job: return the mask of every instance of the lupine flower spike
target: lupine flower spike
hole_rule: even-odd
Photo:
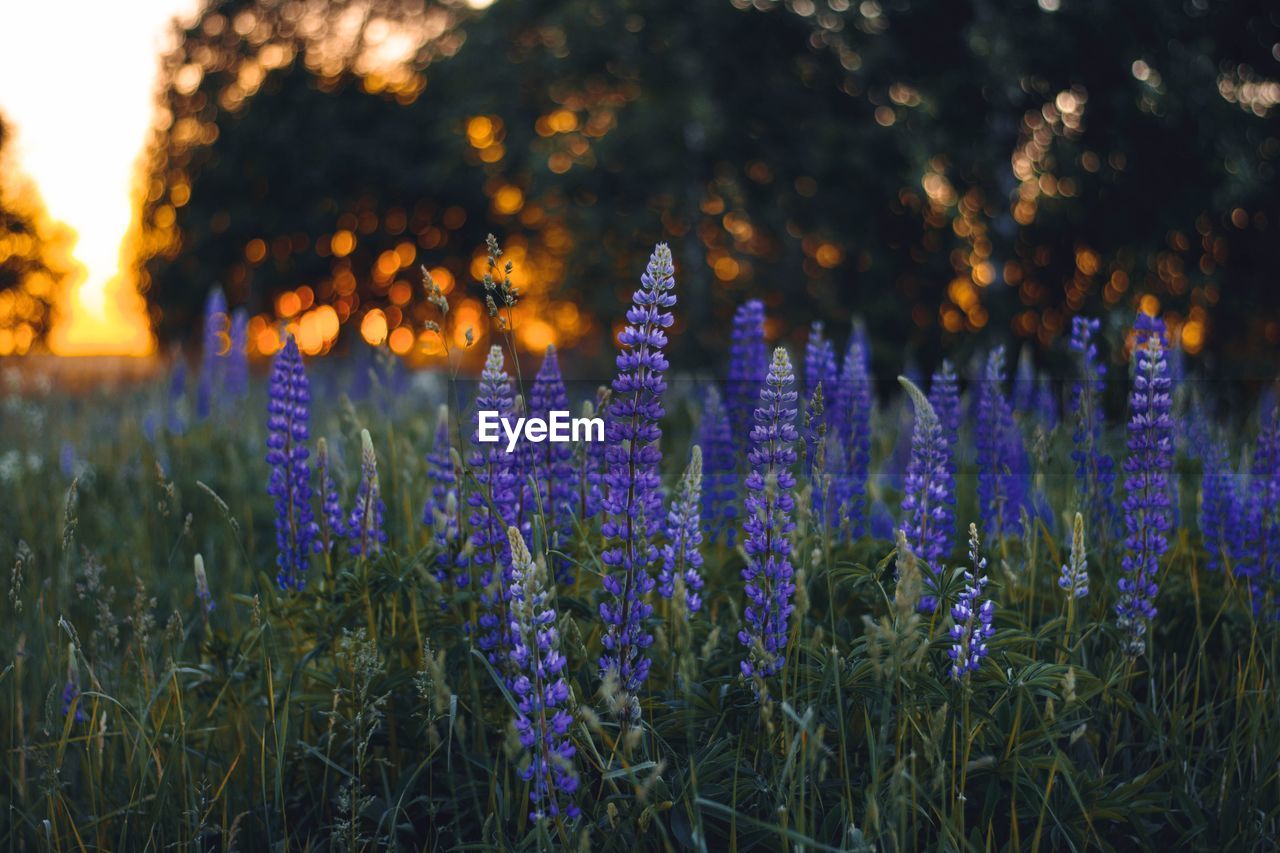
[[[600,605],[600,615],[606,626],[600,668],[606,682],[614,678],[621,691],[619,706],[634,717],[639,707],[631,699],[647,678],[651,663],[646,651],[654,639],[644,624],[653,609],[645,600],[654,583],[648,569],[657,557],[656,537],[663,517],[658,470],[665,371],[669,365],[662,351],[667,342],[666,330],[675,322],[669,309],[675,304],[673,268],[670,251],[664,243],[656,246],[627,314],[628,326],[619,334],[620,351],[616,359],[618,371],[606,422],[606,463],[603,533],[607,544],[601,559],[609,570],[602,583],[611,597]]]
[[[1128,455],[1124,463],[1126,497],[1123,504],[1126,533],[1126,552],[1122,561],[1124,576],[1119,580],[1120,601],[1116,604],[1117,625],[1125,636],[1124,652],[1133,657],[1144,655],[1150,622],[1157,614],[1154,600],[1158,589],[1155,579],[1159,568],[1159,561],[1168,547],[1167,535],[1172,523],[1172,492],[1173,438],[1171,385],[1166,358],[1163,322],[1140,312],[1136,322],[1135,371],[1131,393],[1127,443]]]
[[[468,495],[467,502],[473,510],[468,520],[471,526],[474,564],[482,568],[480,597],[484,611],[479,618],[480,635],[477,643],[496,667],[503,662],[502,639],[507,631],[507,603],[510,599],[510,552],[506,529],[517,523],[519,482],[516,472],[516,454],[507,452],[505,443],[478,444],[478,426],[473,439],[478,445],[468,461],[479,486]],[[495,411],[502,418],[511,418],[514,405],[514,393],[500,345],[492,345],[482,372],[475,410]]]
[[[740,666],[744,677],[768,677],[780,671],[784,664],[794,588],[790,535],[794,529],[794,477],[791,470],[796,460],[794,445],[799,436],[795,427],[797,394],[793,369],[786,351],[779,346],[775,352],[755,413],[756,423],[751,432],[750,472],[746,484],[747,489],[744,550],[748,561],[742,572],[745,583],[744,627],[738,638],[748,651]]]
[[[739,514],[738,497],[738,480],[736,451],[729,418],[715,385],[710,385],[707,390],[699,433],[699,445],[703,450],[703,489],[702,518],[704,531],[710,544],[715,544],[723,533],[727,546],[733,547],[736,533],[736,520]]]
[[[969,529],[969,559],[973,569],[964,571],[965,585],[951,611],[954,622],[949,631],[953,644],[948,654],[952,660],[951,675],[958,680],[967,678],[969,674],[978,670],[982,661],[989,653],[987,642],[996,632],[993,624],[994,604],[991,599],[983,599],[982,595],[988,580],[986,575],[987,561],[981,555],[977,527],[971,522]]]
[[[1073,318],[1070,348],[1078,354],[1079,381],[1072,388],[1071,399],[1074,421],[1072,458],[1075,463],[1075,477],[1080,495],[1080,503],[1095,534],[1113,529],[1112,497],[1115,479],[1114,460],[1100,449],[1103,421],[1100,396],[1105,387],[1106,366],[1099,361],[1096,339],[1101,321],[1080,316]]]
[[[1191,447],[1199,456],[1202,466],[1201,497],[1199,522],[1207,557],[1206,568],[1211,571],[1220,570],[1226,561],[1239,572],[1244,534],[1247,523],[1242,517],[1248,513],[1244,511],[1235,473],[1232,467],[1225,444],[1214,437],[1208,419],[1201,410],[1193,416],[1190,427]]]
[[[227,302],[220,287],[214,287],[210,292],[205,305],[201,370],[197,388],[197,418],[203,420],[209,417],[216,397],[225,386],[230,346]]]
[[[1003,390],[1005,353],[1003,347],[997,347],[988,358],[983,380],[979,389],[976,434],[979,507],[984,527],[991,535],[1000,536],[1018,529],[1026,501],[1028,487],[1029,461],[1010,403]]]
[[[1074,520],[1072,541],[1069,561],[1062,566],[1058,584],[1071,598],[1081,598],[1087,596],[1089,592],[1086,548],[1084,533],[1084,521],[1081,512],[1076,512]]]
[[[520,742],[528,754],[528,763],[521,772],[522,778],[530,783],[531,821],[564,816],[571,820],[579,816],[580,811],[571,799],[578,786],[578,778],[573,763],[575,748],[567,736],[573,718],[566,709],[569,698],[569,689],[562,675],[566,660],[560,652],[555,610],[548,603],[548,588],[545,569],[535,561],[518,529],[509,526],[507,533],[512,560],[512,580],[509,633],[511,637],[512,691],[515,695],[517,710],[515,725]]]
[[[247,396],[249,389],[248,338],[249,314],[244,308],[237,308],[232,312],[230,325],[228,359],[225,372],[225,391],[232,400],[239,400]]]
[[[347,524],[350,541],[350,553],[365,558],[380,553],[382,545],[386,543],[387,537],[383,527],[385,506],[381,498],[376,455],[368,429],[361,429],[361,476],[355,503]]]
[[[1274,403],[1265,408],[1250,471],[1251,476],[1246,510],[1247,528],[1242,537],[1242,558],[1240,562],[1243,572],[1252,578],[1252,590],[1255,608],[1258,612],[1280,615],[1280,403]]]
[[[955,520],[951,507],[954,503],[954,468],[947,439],[940,420],[922,391],[905,377],[898,377],[911,399],[915,410],[911,457],[906,472],[902,509],[904,518],[903,529],[910,549],[936,572],[941,572],[943,559],[950,552]],[[936,596],[929,589],[921,601],[921,608],[929,613],[936,608]]]
[[[522,484],[526,494],[525,504],[531,511],[540,506],[545,518],[546,532],[552,548],[562,549],[567,545],[573,530],[573,514],[577,496],[579,472],[573,461],[573,447],[568,443],[547,441],[540,444],[523,441],[522,446],[528,457],[526,467],[527,474],[531,474],[538,490],[536,502],[529,481]],[[569,411],[568,395],[561,375],[555,347],[549,346],[530,391],[529,400],[530,415],[549,420],[551,411]],[[564,558],[556,558],[554,574],[557,584],[566,585],[573,582],[572,566]]]
[[[268,493],[275,499],[278,583],[283,590],[300,590],[304,585],[315,529],[311,506],[312,490],[308,448],[309,386],[299,349],[291,334],[273,361],[268,394],[268,451],[266,460],[271,467]]]
[[[343,538],[347,531],[340,496],[337,491],[333,478],[327,443],[323,436],[317,440],[317,478],[320,490],[320,500],[321,510],[319,524],[319,538],[316,543],[316,550],[320,553],[329,553],[336,539]]]
[[[695,445],[692,449],[690,462],[681,480],[675,498],[666,518],[666,538],[668,542],[662,549],[662,563],[657,584],[660,595],[667,599],[672,598],[676,576],[683,579],[688,613],[694,613],[700,609],[701,603],[699,592],[703,586],[703,579],[699,570],[704,562],[701,552],[702,534],[700,523],[700,496],[703,471],[701,449]]]
[[[461,554],[457,478],[452,459],[449,436],[449,415],[447,406],[440,405],[432,448],[426,457],[428,481],[431,485],[430,497],[425,508],[423,522],[432,529],[434,541],[438,550],[434,571],[435,579],[442,585],[448,582],[451,574],[458,588],[467,587],[470,575],[460,569],[465,568],[465,557]]]
[[[856,327],[846,351],[841,374],[835,412],[833,417],[842,448],[839,458],[842,463],[836,472],[833,493],[834,508],[840,515],[849,519],[851,534],[856,538],[867,532],[868,514],[865,495],[870,468],[871,421],[873,390],[869,371],[866,344]]]
[[[768,358],[764,337],[765,312],[763,302],[751,299],[738,308],[733,319],[729,357],[728,410],[734,436],[745,437],[752,427],[752,414],[758,395],[759,386],[764,380],[768,367]]]
[[[962,416],[957,374],[950,361],[945,359],[931,377],[929,393],[929,401],[933,408],[943,429],[943,433],[953,457],[958,444]]]

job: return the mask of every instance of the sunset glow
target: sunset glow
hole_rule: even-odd
[[[127,5],[53,0],[48,2],[7,4],[0,16],[0,108],[14,128],[17,165],[33,179],[51,217],[66,223],[78,234],[72,255],[85,272],[68,283],[68,292],[57,300],[58,318],[48,341],[54,353],[69,355],[146,355],[155,348],[144,305],[122,255],[135,214],[133,199],[135,167],[152,120],[153,90],[159,55],[166,45],[171,19],[194,12],[196,0],[131,0]],[[36,38],[33,34],[57,32],[58,38]]]

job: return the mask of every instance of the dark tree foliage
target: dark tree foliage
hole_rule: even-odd
[[[929,364],[943,345],[976,348],[1013,333],[1046,347],[1064,337],[1073,313],[1158,307],[1191,353],[1203,350],[1220,376],[1264,376],[1280,343],[1280,302],[1271,295],[1277,250],[1277,17],[1260,3],[1065,2],[1053,13],[1029,4],[799,1],[788,3],[542,0],[498,3],[480,14],[449,3],[211,2],[168,60],[161,98],[168,117],[151,146],[147,249],[140,260],[161,337],[191,336],[206,288],[221,282],[236,302],[270,312],[277,294],[306,283],[345,318],[388,303],[387,284],[369,274],[381,253],[413,239],[418,261],[449,268],[463,284],[486,232],[526,245],[531,275],[593,316],[630,287],[652,242],[669,239],[676,255],[685,329],[675,346],[723,353],[728,319],[739,301],[757,295],[795,336],[816,312],[838,333],[861,314],[875,341],[893,343],[895,370],[903,343]],[[360,34],[335,47],[336,22],[356,20],[368,36],[393,21],[426,37],[395,73],[369,70]],[[359,237],[354,252],[338,261],[328,253],[330,235],[345,227]],[[584,349],[600,351],[609,329],[596,325]],[[401,322],[421,323],[424,306],[409,306]],[[254,238],[268,249],[256,262],[245,251]],[[245,64],[278,66],[245,80]]]
[[[67,254],[72,238],[68,229],[49,220],[30,183],[14,172],[6,147],[11,139],[10,129],[0,117],[0,336],[0,355],[24,352],[45,337],[53,318],[53,300],[70,269]]]

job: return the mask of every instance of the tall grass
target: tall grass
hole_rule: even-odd
[[[1273,849],[1280,824],[1280,702],[1277,622],[1255,611],[1250,585],[1227,571],[1210,572],[1194,521],[1200,464],[1182,452],[1177,469],[1182,521],[1160,566],[1158,613],[1145,657],[1127,657],[1113,617],[1121,547],[1112,531],[1086,530],[1090,595],[1073,599],[1058,585],[1077,508],[1069,425],[1039,435],[1031,465],[1052,512],[1024,519],[1023,532],[984,542],[997,631],[976,674],[951,677],[951,613],[970,564],[959,532],[978,519],[969,431],[960,449],[954,552],[930,567],[892,539],[845,539],[839,518],[812,511],[815,484],[800,470],[792,558],[797,586],[784,667],[776,677],[747,681],[740,675],[744,553],[721,538],[702,544],[702,608],[689,613],[680,576],[671,600],[654,598],[652,669],[639,697],[639,722],[613,713],[618,685],[600,681],[601,518],[577,519],[570,536],[550,536],[537,506],[525,518],[534,555],[577,579],[553,591],[569,704],[580,817],[531,817],[525,755],[512,728],[516,697],[473,641],[480,588],[436,580],[440,542],[422,516],[431,489],[425,474],[439,403],[450,404],[454,444],[471,430],[463,390],[377,381],[358,404],[349,399],[368,377],[314,364],[312,437],[325,436],[336,484],[349,507],[360,478],[360,430],[368,429],[376,450],[388,545],[361,557],[340,546],[314,557],[304,591],[284,593],[276,585],[272,502],[265,491],[263,391],[178,434],[145,429],[146,414],[167,404],[148,388],[112,397],[10,394],[2,409],[0,559],[12,568],[0,639],[0,741],[3,769],[0,845],[5,849],[692,849],[696,850],[1021,849]],[[663,484],[674,494],[703,394],[677,379],[669,396]],[[884,396],[878,414],[869,499],[897,506],[893,460],[902,397]],[[195,556],[200,555],[213,609],[196,593]],[[1106,448],[1123,455],[1123,437],[1115,426],[1102,435]],[[917,607],[926,588],[944,603],[929,614]],[[463,464],[458,488],[468,495],[478,482]]]

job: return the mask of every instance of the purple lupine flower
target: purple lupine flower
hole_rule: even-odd
[[[225,389],[228,396],[234,400],[243,399],[249,391],[248,332],[249,314],[244,308],[238,308],[232,311],[229,335],[229,347],[225,375]]]
[[[1079,511],[1074,516],[1073,533],[1069,561],[1062,566],[1058,584],[1070,597],[1077,598],[1087,596],[1089,592],[1086,548],[1085,544],[1083,515]]]
[[[748,562],[741,572],[746,583],[745,627],[737,636],[748,652],[740,667],[744,677],[768,677],[780,671],[784,664],[794,589],[790,535],[794,529],[794,477],[791,471],[797,457],[793,446],[798,437],[795,425],[797,396],[793,369],[785,348],[776,348],[769,372],[760,392],[760,401],[754,415],[756,423],[751,432],[750,472],[746,484],[747,489],[744,548]]]
[[[316,527],[311,507],[312,493],[308,443],[309,385],[300,352],[293,336],[289,335],[283,347],[273,359],[268,396],[268,432],[266,461],[272,468],[267,492],[275,499],[278,581],[282,590],[303,589]]]
[[[744,439],[752,427],[752,413],[755,406],[760,385],[764,380],[768,367],[768,356],[764,339],[765,313],[764,304],[759,300],[751,300],[738,307],[733,319],[729,357],[727,404],[733,435]]]
[[[735,444],[728,415],[713,384],[708,386],[699,431],[698,442],[703,451],[703,483],[701,517],[704,531],[710,544],[715,544],[723,533],[727,547],[733,548],[736,534],[736,522],[739,512],[737,499],[738,481]]]
[[[528,470],[537,486],[538,494],[535,500],[530,483],[525,482],[526,505],[532,509],[540,507],[545,521],[545,529],[552,548],[563,548],[569,541],[573,531],[574,504],[577,498],[579,473],[573,461],[573,448],[569,443],[546,441],[539,444],[524,442]],[[569,411],[568,395],[561,375],[555,348],[548,345],[545,357],[530,390],[530,415],[550,420],[552,411]],[[571,585],[574,579],[571,563],[565,557],[554,556],[556,584]]]
[[[320,491],[320,502],[319,537],[316,542],[317,553],[329,553],[336,539],[345,537],[347,529],[340,498],[333,479],[327,443],[323,436],[317,440],[317,458],[316,473]]]
[[[60,471],[64,477],[69,480],[75,478],[79,467],[76,448],[73,442],[64,439],[61,445],[59,455],[59,467]]]
[[[958,380],[954,367],[949,360],[944,359],[930,379],[929,402],[933,408],[942,427],[943,434],[954,454],[954,449],[958,446],[959,434],[962,419]]]
[[[669,541],[662,549],[662,562],[657,581],[658,591],[662,597],[670,599],[674,593],[675,578],[683,577],[688,613],[698,612],[701,605],[700,591],[705,584],[699,570],[704,562],[701,552],[702,534],[700,522],[701,487],[703,473],[702,452],[696,444],[692,449],[690,462],[681,480],[666,519],[665,537]]]
[[[1035,400],[1035,414],[1046,432],[1052,432],[1059,425],[1060,417],[1059,394],[1052,379],[1045,373],[1041,373],[1037,381]]]
[[[895,535],[896,522],[888,505],[882,500],[877,499],[873,504],[870,511],[868,525],[870,534],[873,538],[881,540],[892,540]]]
[[[939,419],[923,392],[905,377],[898,377],[911,399],[915,410],[911,457],[906,473],[902,505],[904,534],[911,551],[936,572],[941,572],[943,558],[950,553],[954,526],[955,474],[949,444]],[[931,613],[936,607],[936,596],[931,588],[921,600],[921,609]]]
[[[829,421],[827,413],[834,401],[834,397],[839,384],[839,371],[833,343],[825,337],[824,324],[820,321],[815,321],[811,324],[805,350],[804,371],[804,399],[806,406],[805,429],[805,470],[811,474],[819,439]],[[821,519],[821,488],[815,483],[814,494],[815,510]],[[813,409],[820,394],[822,402],[822,410],[819,414]]]
[[[376,455],[368,429],[361,429],[361,475],[355,501],[347,523],[347,533],[350,540],[349,550],[352,555],[366,558],[379,553],[388,540],[384,528],[385,505],[381,498]]]
[[[1020,351],[1013,383],[1012,404],[1015,412],[1025,414],[1033,412],[1035,397],[1035,384],[1036,380],[1032,352],[1029,344],[1024,344]]]
[[[202,555],[196,554],[193,561],[193,570],[196,595],[205,614],[211,614],[215,608],[210,589]]]
[[[954,621],[949,633],[954,643],[948,653],[953,662],[951,669],[952,677],[959,680],[978,670],[982,661],[988,654],[987,640],[994,636],[994,603],[990,598],[982,599],[983,591],[988,581],[986,574],[987,560],[981,556],[977,528],[972,522],[969,528],[969,559],[973,570],[966,569],[964,573],[965,584],[950,612]]]
[[[203,420],[209,417],[213,406],[214,398],[225,386],[227,359],[229,352],[229,324],[227,302],[220,287],[215,286],[207,297],[204,313],[202,358],[200,375],[197,388],[197,418]]]
[[[1100,320],[1078,317],[1073,318],[1070,348],[1078,354],[1080,378],[1073,386],[1071,396],[1074,420],[1072,459],[1075,463],[1075,476],[1082,506],[1090,528],[1095,534],[1114,529],[1114,511],[1112,500],[1115,477],[1114,460],[1100,449],[1104,421],[1100,397],[1105,387],[1106,366],[1099,360],[1095,338],[1100,328]]]
[[[872,386],[868,368],[867,345],[855,327],[844,357],[833,419],[841,448],[840,453],[832,455],[838,460],[833,487],[834,510],[841,516],[849,519],[852,536],[858,538],[866,532],[867,516],[865,497],[870,465]]]
[[[528,753],[530,761],[521,772],[523,780],[530,783],[531,820],[556,819],[562,814],[572,820],[581,813],[571,799],[578,786],[578,778],[573,766],[575,748],[567,736],[573,718],[566,709],[570,694],[562,674],[566,661],[560,651],[555,609],[549,605],[545,569],[534,560],[519,530],[513,526],[506,529],[512,558],[510,617],[508,628],[511,640],[510,660],[514,674],[510,682],[517,709],[515,727],[521,744]]]
[[[620,350],[606,425],[606,462],[603,534],[607,544],[601,560],[609,570],[602,582],[611,599],[601,603],[599,612],[606,626],[600,668],[605,679],[615,678],[623,697],[619,705],[634,715],[638,707],[630,701],[647,677],[651,662],[646,653],[653,640],[644,623],[653,610],[645,599],[654,583],[648,568],[658,558],[654,540],[662,522],[662,499],[659,489],[660,421],[664,414],[662,395],[666,387],[663,375],[669,365],[662,351],[667,342],[666,330],[675,322],[670,309],[676,302],[671,254],[665,243],[656,246],[627,315],[628,324],[619,335]]]
[[[1212,571],[1220,570],[1226,562],[1239,570],[1242,551],[1241,542],[1245,525],[1241,517],[1248,512],[1242,505],[1242,497],[1237,486],[1237,478],[1228,455],[1226,444],[1214,438],[1208,418],[1198,407],[1190,422],[1191,448],[1199,457],[1202,463],[1201,496],[1199,522],[1203,543],[1207,553],[1206,568]]]
[[[478,413],[473,437],[476,447],[469,459],[478,487],[468,495],[467,502],[472,509],[469,521],[472,531],[473,563],[481,568],[481,601],[483,611],[479,618],[479,647],[494,665],[504,665],[504,640],[509,622],[507,608],[510,597],[510,550],[506,529],[517,524],[519,483],[516,471],[516,454],[507,452],[505,442],[479,443]],[[513,417],[514,393],[510,378],[505,369],[502,348],[496,344],[491,347],[482,372],[475,411],[497,411],[499,419]]]
[[[1171,527],[1173,443],[1171,384],[1167,371],[1163,322],[1140,312],[1135,325],[1135,371],[1131,393],[1127,444],[1128,454],[1123,465],[1126,495],[1123,505],[1126,534],[1126,552],[1122,561],[1124,576],[1119,580],[1120,601],[1116,604],[1117,625],[1126,636],[1124,652],[1135,657],[1144,654],[1149,623],[1158,614],[1153,602],[1158,589],[1155,581],[1160,559],[1168,548],[1167,534]]]
[[[67,679],[62,695],[62,714],[64,718],[70,714],[73,703],[75,703],[75,709],[73,723],[78,724],[85,722],[87,717],[83,710],[82,703],[75,702],[80,695],[80,691],[73,680]]]
[[[978,396],[978,407],[975,442],[977,447],[979,507],[984,527],[991,535],[1002,536],[1019,528],[1022,509],[1026,508],[1027,480],[1029,472],[1029,461],[1008,399],[1003,392],[1005,349],[1001,346],[990,352]]]
[[[819,384],[823,386],[826,397],[830,398],[839,382],[839,367],[837,363],[834,347],[831,341],[825,337],[823,321],[814,321],[811,325],[805,351],[804,370],[804,392],[806,401],[813,397]]]
[[[431,485],[430,497],[424,510],[423,523],[433,530],[433,538],[438,550],[434,566],[434,576],[443,587],[452,576],[458,589],[464,588],[469,584],[470,576],[465,570],[468,558],[461,553],[462,548],[457,489],[457,478],[450,449],[448,407],[442,404],[439,408],[432,449],[426,456],[427,466],[427,478]]]
[[[1273,402],[1268,416],[1263,417],[1250,470],[1251,475],[1245,516],[1246,526],[1240,563],[1244,573],[1252,579],[1255,606],[1260,612],[1274,610],[1279,601],[1275,589],[1280,577],[1280,404]]]

